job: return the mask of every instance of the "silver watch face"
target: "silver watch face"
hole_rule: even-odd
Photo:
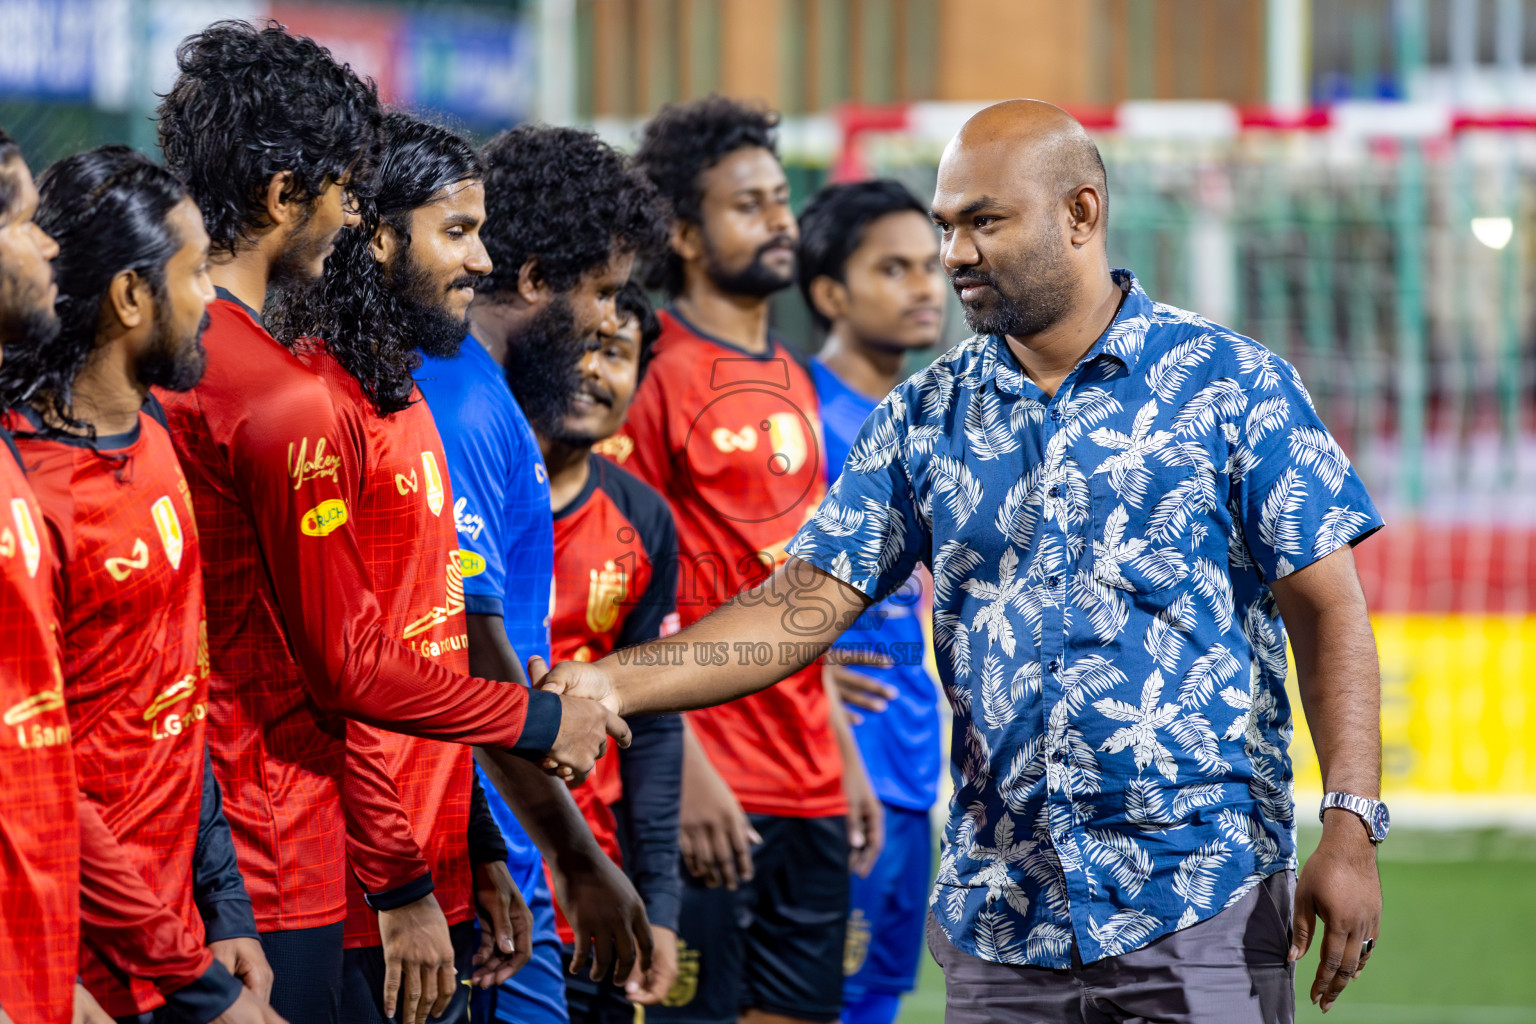
[[[1370,817],[1373,837],[1378,843],[1385,839],[1390,827],[1390,816],[1386,804],[1377,800]]]

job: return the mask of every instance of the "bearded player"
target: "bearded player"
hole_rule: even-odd
[[[592,661],[611,652],[676,631],[677,541],[670,510],[660,494],[594,452],[619,429],[661,327],[641,287],[632,280],[616,295],[615,329],[602,331],[579,360],[580,383],[567,414],[556,421],[533,423],[549,475],[554,524],[556,599],[552,624],[552,650],[556,660]],[[656,1005],[666,997],[677,975],[676,927],[681,888],[678,866],[677,824],[682,762],[682,721],[677,715],[634,717],[631,747],[604,755],[587,781],[573,788],[573,796],[607,855],[626,870],[644,901],[654,943],[652,972],[624,987],[574,974],[567,975],[567,998],[572,1024],[627,1024],[635,1018],[635,1004]],[[575,937],[562,915],[558,923],[568,951]]]
[[[338,232],[355,218],[347,190],[364,182],[381,118],[375,91],[313,42],[267,26],[222,21],[184,42],[177,52],[180,75],[158,110],[160,139],[168,167],[184,179],[203,212],[212,250],[210,276],[219,296],[209,309],[206,375],[193,391],[162,396],[202,533],[211,661],[210,744],[266,953],[277,978],[273,1005],[295,1022],[334,1021],[339,1008],[348,857],[341,791],[348,753],[342,716],[437,739],[490,744],[586,769],[601,747],[608,716],[590,703],[549,701],[525,688],[458,676],[386,624],[352,517],[358,467],[344,456],[349,441],[324,381],[267,332],[260,317],[269,287],[296,287],[318,278]],[[453,968],[442,960],[441,911],[426,892],[376,891],[387,959],[397,962],[414,999],[406,1023],[420,1019],[434,1001],[419,998]],[[372,778],[377,791],[359,809],[385,806],[390,798],[380,754]],[[377,884],[401,866],[384,858],[371,866],[351,861]]]
[[[935,801],[942,757],[936,683],[922,663],[926,644],[918,609],[923,587],[913,578],[891,598],[865,613],[839,640],[839,646],[877,650],[890,656],[889,666],[829,668],[855,721],[854,734],[884,812],[885,846],[866,876],[853,875],[846,955],[843,1024],[892,1024],[899,1010],[901,995],[915,987],[932,867],[933,836],[927,813]],[[935,346],[942,332],[942,304],[946,286],[937,237],[925,208],[897,181],[871,181],[825,187],[801,211],[798,278],[801,292],[826,342],[810,364],[820,403],[830,481],[836,479],[865,420],[904,376],[907,354]]]
[[[469,668],[461,567],[446,458],[433,419],[411,376],[424,354],[451,355],[459,350],[475,281],[492,266],[479,237],[485,206],[481,162],[466,141],[446,129],[400,113],[384,118],[380,160],[360,228],[344,233],[327,265],[322,290],[279,294],[272,329],[327,381],[349,445],[341,454],[361,467],[356,493],[348,496],[375,592],[380,596],[389,630],[456,673]],[[467,1020],[468,990],[453,977],[468,981],[475,968],[477,908],[487,942],[476,962],[487,986],[512,974],[510,901],[522,919],[517,945],[522,961],[529,955],[527,911],[512,884],[499,831],[488,814],[474,819],[490,835],[470,835],[474,758],[464,745],[397,735],[354,722],[349,728],[349,788],[370,763],[354,753],[359,746],[380,750],[403,815],[368,814],[349,821],[354,875],[361,881],[378,848],[400,861],[398,884],[434,893],[445,973],[421,1000],[432,1005],[432,1019]],[[376,895],[350,884],[342,1018],[382,1022],[393,1015],[399,983],[382,950]]]
[[[672,297],[648,372],[632,404],[614,459],[667,497],[677,522],[681,560],[678,611],[685,626],[769,575],[785,559],[784,546],[813,512],[825,489],[815,387],[807,371],[768,327],[770,296],[794,283],[796,224],[774,142],[776,115],[717,96],[697,103],[666,108],[646,126],[635,159],[673,206],[671,244],[653,279]],[[859,866],[879,848],[880,813],[839,705],[830,701],[819,665],[795,672],[764,693],[688,715],[680,840],[687,867],[679,939],[698,959],[698,992],[684,1005],[652,1011],[658,1020],[717,1021],[756,1021],[831,1021],[839,1016],[850,850]]]
[[[487,221],[482,235],[494,269],[479,280],[470,315],[470,333],[456,357],[428,357],[417,376],[441,431],[456,495],[455,514],[466,568],[464,582],[471,670],[494,677],[520,678],[525,657],[548,657],[554,557],[549,480],[529,419],[565,409],[580,385],[576,360],[613,312],[613,296],[628,277],[636,251],[659,243],[662,227],[651,185],[627,167],[623,156],[588,132],[527,124],[496,136],[480,150],[486,165]],[[635,889],[598,845],[566,787],[517,761],[486,762],[480,764],[505,800],[490,791],[491,808],[509,842],[508,865],[534,913],[534,958],[518,974],[476,1003],[475,1015],[531,1024],[564,1024],[568,1019],[562,952],[543,860],[574,931],[572,970],[624,983],[637,959],[650,970],[652,933]]]
[[[76,789],[51,583],[54,555],[43,519],[9,433],[0,428],[0,630],[6,639],[0,650],[0,707],[4,727],[0,734],[0,809],[0,1024],[65,1024],[71,1017],[78,966],[80,855],[75,800]],[[0,374],[13,347],[49,345],[59,332],[51,261],[59,246],[34,221],[39,195],[15,142],[0,129]]]
[[[198,338],[213,291],[207,280],[207,237],[199,210],[173,175],[126,147],[113,146],[61,160],[43,175],[38,223],[61,245],[56,263],[61,334],[53,343],[20,347],[4,375],[10,422],[60,562],[51,580],[63,638],[64,692],[71,718],[82,821],[104,826],[106,842],[92,845],[119,868],[106,878],[88,862],[81,895],[86,937],[79,970],[86,987],[113,1017],[261,1022],[277,1016],[265,1005],[271,982],[205,750],[208,671],[198,538],[187,486],[149,386],[183,390],[198,381],[204,361]]]

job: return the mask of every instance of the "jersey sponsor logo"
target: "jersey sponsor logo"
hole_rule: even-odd
[[[348,514],[344,501],[337,499],[327,499],[305,513],[301,519],[301,531],[307,536],[324,537],[338,529],[347,522]]]
[[[329,479],[334,483],[338,482],[338,475],[342,460],[339,456],[327,454],[327,439],[322,437],[311,443],[309,438],[305,437],[296,445],[290,441],[287,452],[287,468],[294,490],[298,490],[306,483],[321,479]]]
[[[7,546],[12,550],[3,552],[8,555],[13,554],[18,543],[23,556],[24,564],[29,577],[35,577],[40,563],[41,543],[28,502],[23,498],[12,498],[11,503],[12,516],[16,529],[16,536]]]
[[[192,696],[196,689],[196,676],[190,673],[173,683],[151,700],[143,713],[143,719],[149,722],[169,707]]]
[[[149,547],[142,538],[135,538],[130,557],[115,556],[104,560],[105,567],[114,580],[121,582],[127,579],[133,572],[147,567],[149,558]]]
[[[53,666],[56,684],[54,688],[41,691],[13,705],[0,719],[8,729],[14,729],[18,745],[21,749],[41,749],[70,743],[71,730],[66,716],[60,716],[63,720],[61,724],[53,725],[30,721],[41,715],[63,710],[65,706],[62,675],[57,662]]]
[[[403,496],[408,494],[417,492],[419,488],[419,483],[416,471],[413,467],[408,477],[402,474],[397,473],[394,478],[398,493]]]
[[[428,507],[435,517],[439,516],[445,504],[445,488],[434,451],[423,451],[420,456],[423,469],[423,480],[425,485]]]
[[[453,551],[448,557],[446,571],[446,599],[444,605],[434,607],[423,616],[407,624],[402,633],[403,639],[410,640],[448,621],[450,617],[464,611],[464,594],[460,564],[459,551]],[[421,653],[427,653],[424,644]]]
[[[623,465],[634,451],[635,443],[632,437],[624,434],[615,434],[596,443],[592,449],[596,453],[610,458]]]
[[[758,439],[757,432],[748,424],[739,433],[726,427],[717,427],[711,433],[711,439],[718,450],[724,453],[749,452],[756,450]]]
[[[161,496],[151,507],[152,516],[168,560],[174,569],[179,569],[184,551],[184,539],[180,522],[173,503],[168,496]]]
[[[541,458],[534,463],[534,473],[537,484],[547,484],[548,480],[547,471]]]
[[[460,534],[466,535],[472,540],[478,540],[485,527],[485,522],[483,517],[467,510],[467,497],[461,496],[454,502],[455,525],[456,531]]]
[[[486,560],[480,555],[467,549],[460,549],[458,553],[460,566],[461,576],[465,578],[476,576],[484,572],[486,568]]]

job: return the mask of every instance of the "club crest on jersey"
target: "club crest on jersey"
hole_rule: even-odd
[[[115,556],[104,560],[105,567],[114,580],[121,582],[127,579],[133,571],[147,568],[149,556],[149,547],[142,538],[135,538],[130,557]]]
[[[151,507],[152,515],[168,560],[174,569],[179,569],[184,551],[184,539],[180,523],[174,506],[169,496],[161,496]]]
[[[22,553],[25,567],[29,577],[35,577],[40,564],[41,548],[40,539],[27,501],[23,498],[12,498],[11,503],[12,516],[16,529],[16,538],[7,547],[19,546]],[[0,538],[1,545],[4,538]]]
[[[617,567],[613,560],[607,560],[602,569],[591,569],[586,616],[587,626],[595,633],[605,633],[611,630],[617,620],[621,603],[627,595],[627,575],[623,569]]]
[[[677,944],[678,948],[678,976],[662,1002],[662,1006],[673,1007],[685,1006],[692,1002],[698,992],[700,969],[700,950],[692,948],[684,940],[679,939]]]
[[[422,451],[421,458],[428,507],[435,517],[440,515],[445,503],[445,489],[434,451]]]
[[[345,503],[339,499],[328,499],[305,513],[301,519],[301,532],[308,536],[323,537],[333,532],[347,522],[348,514]]]

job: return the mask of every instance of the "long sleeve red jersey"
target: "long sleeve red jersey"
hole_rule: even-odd
[[[336,412],[326,382],[266,332],[253,312],[222,291],[203,339],[208,356],[204,380],[189,393],[161,393],[201,529],[211,662],[210,745],[258,924],[263,931],[310,928],[345,918],[346,828],[340,797],[346,757],[346,716],[364,723],[458,742],[547,751],[559,728],[559,704],[550,695],[455,674],[391,632],[373,588],[354,522],[361,469],[352,455],[365,447]]]
[[[79,931],[79,851],[75,780],[56,622],[50,589],[55,556],[39,509],[8,433],[0,429],[0,636],[0,781],[0,987],[0,1006],[15,1024],[66,1024],[72,1019],[73,989],[78,967]]]
[[[682,626],[690,625],[744,589],[762,582],[786,557],[784,548],[814,511],[826,489],[816,392],[809,374],[777,338],[765,354],[753,354],[694,329],[673,311],[661,312],[662,331],[622,430],[598,449],[663,494],[676,520],[680,561],[677,607]],[[812,665],[763,691],[720,706],[689,712],[689,722],[708,756],[748,813],[818,818],[846,813],[841,758],[819,665]],[[735,654],[724,650],[722,664]]]
[[[346,455],[358,465],[357,488],[350,515],[389,636],[456,674],[452,686],[464,681],[468,657],[462,576],[446,456],[431,413],[418,392],[408,407],[385,416],[377,415],[358,383],[322,345],[303,357],[328,385],[344,438],[357,447]],[[473,762],[468,746],[412,737],[353,723],[350,727],[346,794],[352,876],[348,879],[348,911],[345,942],[348,948],[380,944],[376,915],[363,895],[387,887],[369,879],[369,867],[387,858],[398,866],[390,887],[406,881],[409,847],[419,850],[419,874],[430,869],[436,899],[450,925],[474,917],[467,835]],[[389,803],[369,796],[380,792],[372,780],[357,777],[374,756],[382,756],[405,820],[398,819]]]
[[[83,982],[111,1016],[134,1016],[162,1006],[165,994],[203,980],[228,1004],[238,995],[239,984],[223,970],[204,980],[214,960],[204,945],[204,924],[194,900],[193,865],[201,809],[209,669],[204,640],[204,607],[198,538],[190,494],[167,430],[142,411],[132,432],[89,438],[39,433],[34,423],[13,412],[10,424],[58,556],[51,583],[63,640],[65,695],[70,717],[82,816],[97,815],[106,829],[104,856],[119,873],[105,882],[83,871],[82,886],[96,894],[99,919],[88,919],[80,970]],[[117,892],[126,887],[142,890],[134,903],[168,910],[147,916],[154,935],[138,931],[147,922],[132,911],[119,918]]]

